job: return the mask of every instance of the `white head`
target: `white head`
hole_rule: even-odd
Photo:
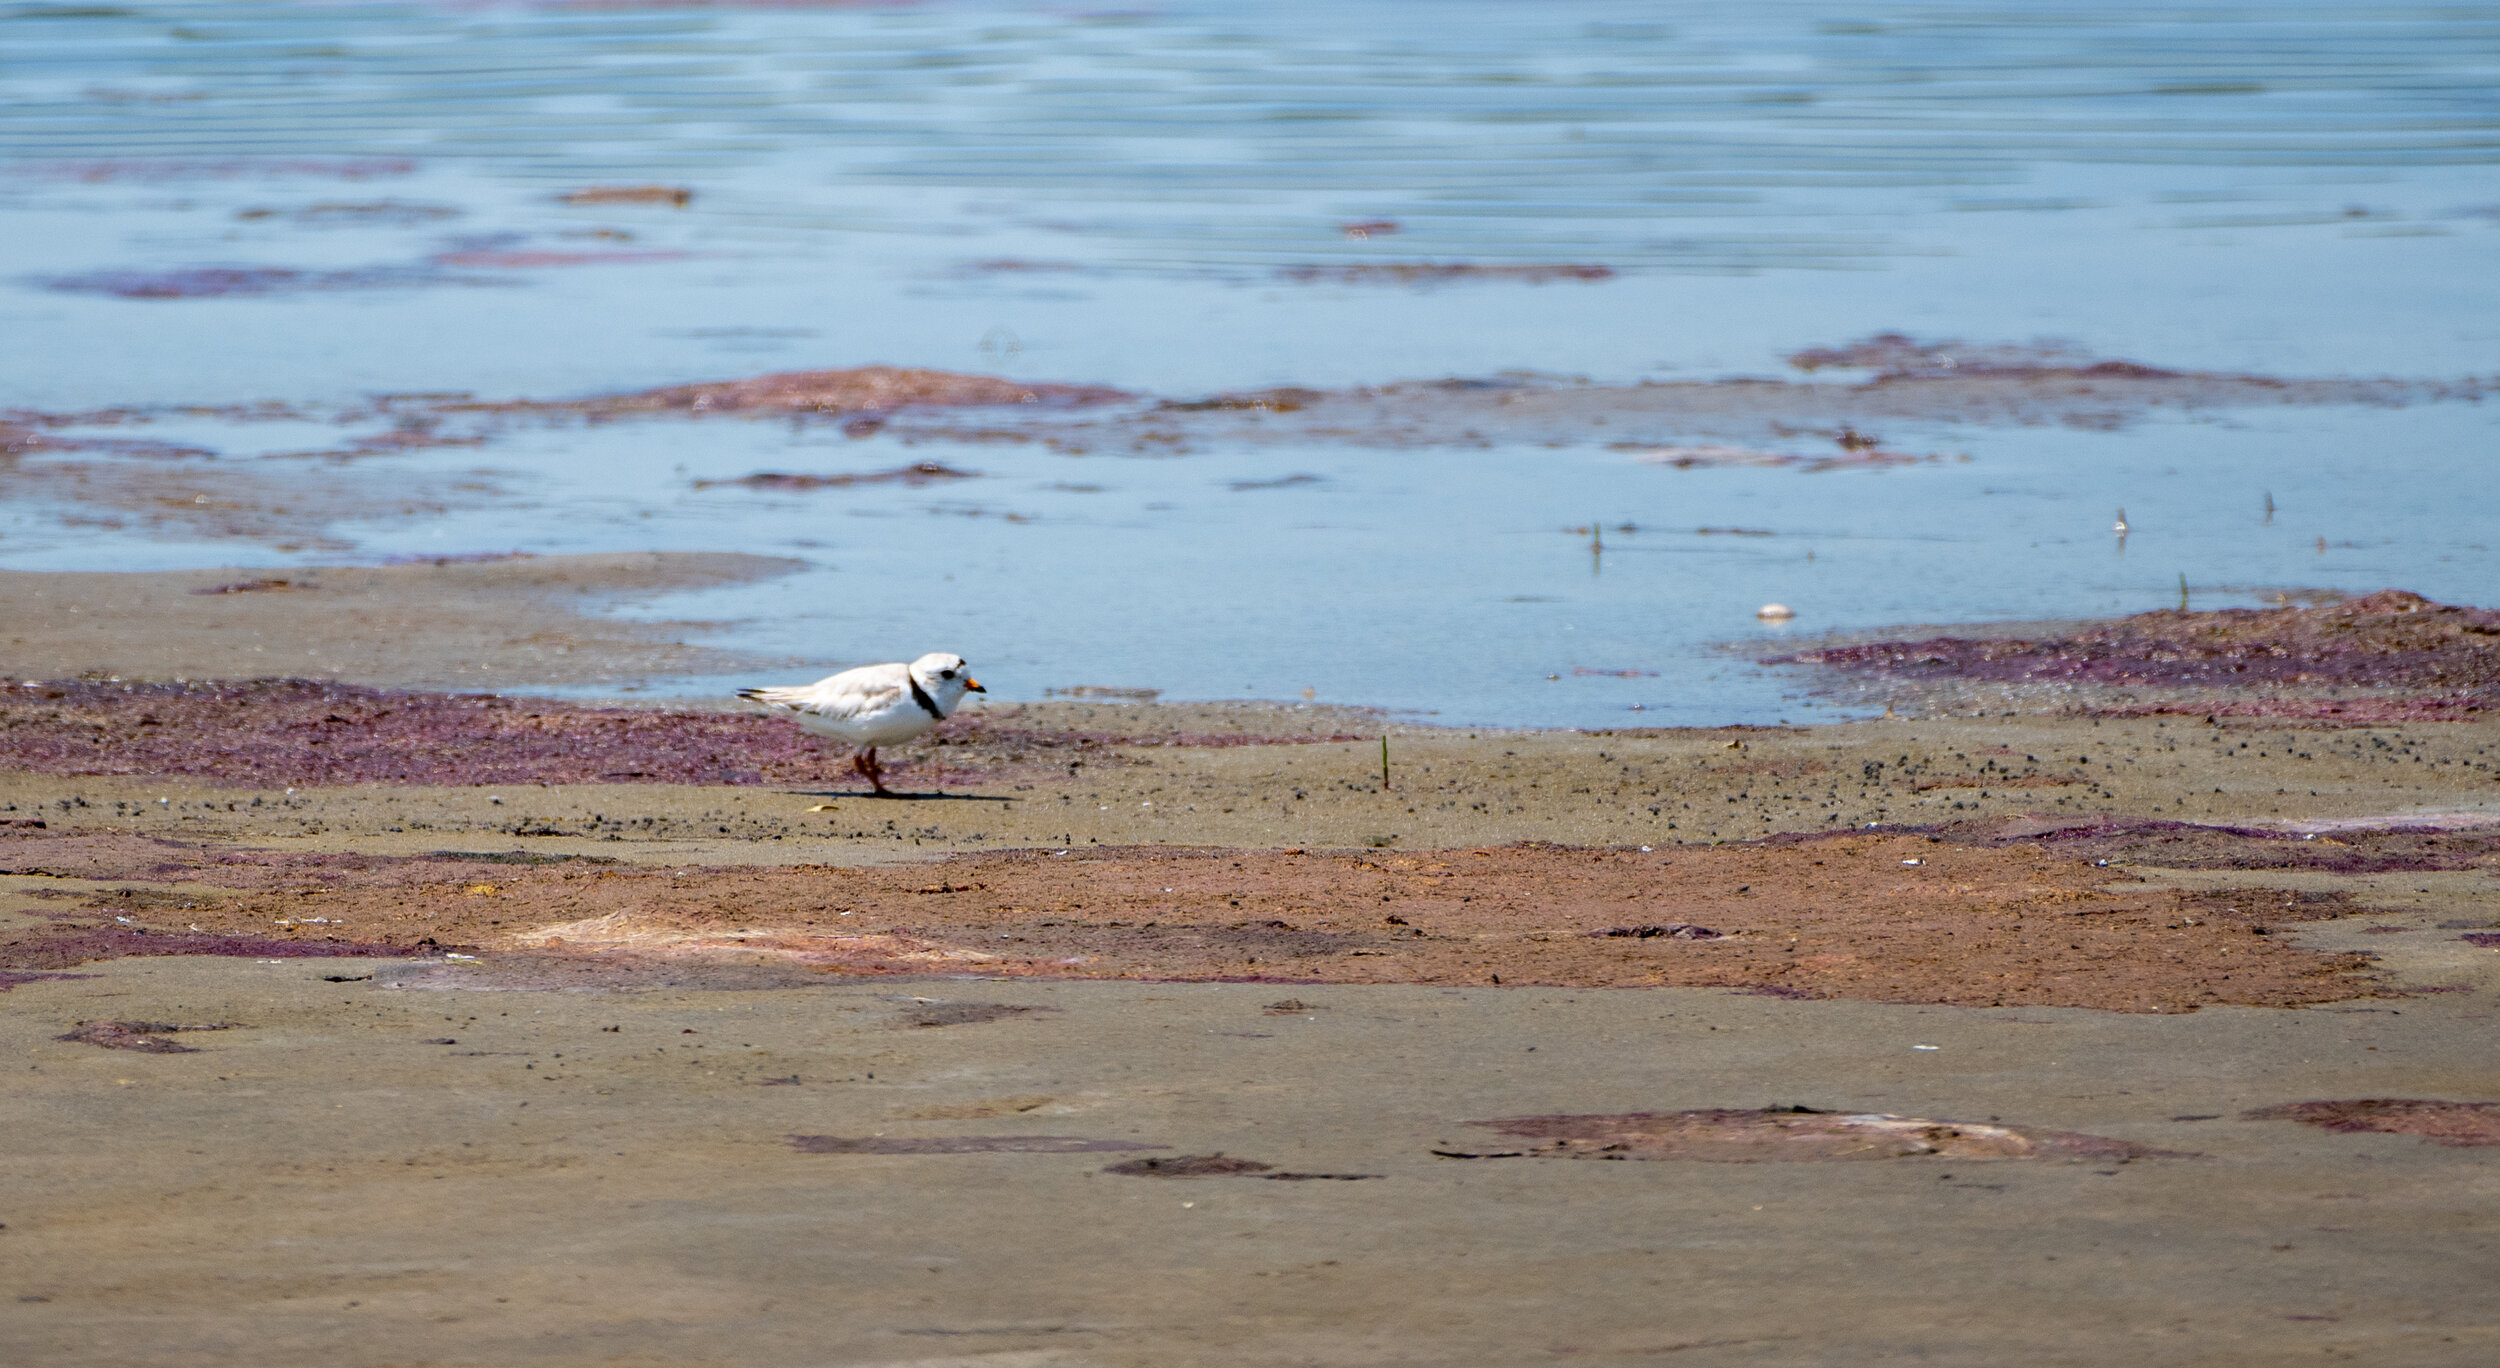
[[[961,657],[950,653],[937,652],[923,655],[908,666],[909,674],[930,696],[942,714],[953,714],[966,692],[987,692],[970,673],[967,662]]]

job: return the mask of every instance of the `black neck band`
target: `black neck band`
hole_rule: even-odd
[[[914,701],[934,719],[942,721],[946,715],[940,708],[934,699],[920,684],[916,678],[907,672],[906,678]]]

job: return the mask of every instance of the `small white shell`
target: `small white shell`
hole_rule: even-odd
[[[1756,618],[1766,621],[1784,621],[1796,617],[1794,610],[1783,604],[1771,603],[1758,608]]]

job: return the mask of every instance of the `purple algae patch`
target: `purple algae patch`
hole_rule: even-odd
[[[788,721],[758,713],[593,707],[546,699],[379,689],[307,680],[184,683],[0,681],[0,768],[59,775],[187,775],[258,786],[372,783],[439,785],[623,782],[701,784],[821,783],[836,760]],[[1215,746],[1359,740],[1351,734],[1237,734],[1071,732],[1018,728],[1009,716],[958,716],[930,740],[930,764],[993,766],[1077,753],[1108,763],[1110,747]]]
[[[1764,664],[1805,664],[1889,678],[2247,691],[2250,697],[2130,709],[2352,723],[2469,718],[2500,699],[2500,611],[2441,604],[2392,588],[2329,606],[2199,612],[2162,610],[2098,624],[2066,635],[2006,639],[1946,637],[1831,647],[1765,660]],[[2282,690],[2413,690],[2415,696],[2343,698],[2282,696]]]

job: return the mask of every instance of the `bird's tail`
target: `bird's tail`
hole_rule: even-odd
[[[803,688],[790,688],[786,685],[765,685],[765,688],[743,688],[737,691],[737,698],[744,698],[749,703],[762,703],[767,708],[787,708],[795,713],[808,707],[808,691]]]

